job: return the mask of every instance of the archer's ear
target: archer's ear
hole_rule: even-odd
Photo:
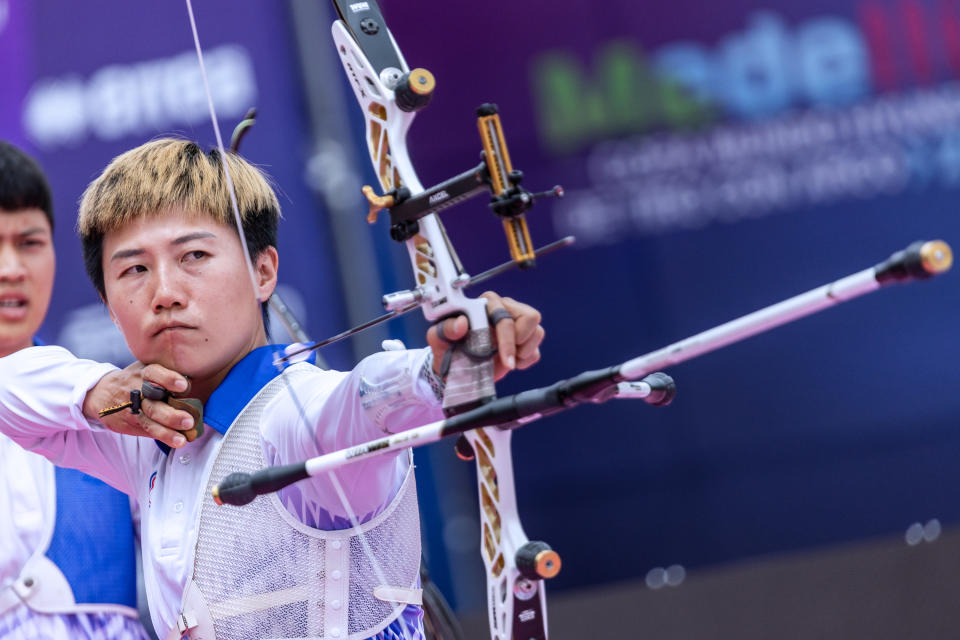
[[[272,294],[277,285],[279,258],[277,249],[273,246],[268,246],[257,255],[254,266],[257,276],[258,294],[260,300],[267,300]]]

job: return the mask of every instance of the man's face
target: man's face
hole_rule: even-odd
[[[0,210],[0,357],[32,345],[32,338],[45,318],[51,297],[55,271],[55,258],[50,225],[44,213],[38,209],[25,209],[12,212]]]
[[[164,212],[158,215],[142,218],[106,235],[103,241],[103,265],[106,302],[133,355],[143,363],[157,363],[200,381],[219,382],[231,367],[252,349],[265,344],[259,307],[254,296],[239,238],[234,230],[205,216],[189,216],[181,212]],[[264,300],[271,293],[276,280],[276,251],[271,247],[260,255],[255,263],[258,281],[258,293]]]

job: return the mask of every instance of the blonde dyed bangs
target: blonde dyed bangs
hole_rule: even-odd
[[[82,237],[100,236],[143,217],[157,215],[167,211],[183,211],[189,214],[205,214],[224,224],[233,225],[232,205],[219,154],[216,150],[206,155],[196,143],[184,140],[165,138],[146,143],[115,158],[97,179],[88,186],[81,199],[78,218],[78,228]],[[265,176],[255,167],[236,155],[228,154],[229,171],[236,193],[238,207],[244,223],[265,209],[279,213],[279,202]]]

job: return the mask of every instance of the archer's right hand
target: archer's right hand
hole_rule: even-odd
[[[184,393],[190,389],[189,380],[180,374],[157,364],[146,365],[136,362],[123,369],[111,372],[103,377],[86,395],[83,406],[83,414],[89,419],[99,421],[112,431],[123,434],[146,437],[158,440],[173,448],[180,448],[187,442],[181,430],[192,428],[194,423],[191,415],[185,411],[177,410],[163,402],[143,398],[140,413],[136,415],[127,410],[100,417],[101,409],[118,405],[129,400],[131,390],[140,389],[144,380],[154,383],[172,392]]]

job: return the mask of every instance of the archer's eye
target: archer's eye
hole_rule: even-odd
[[[189,262],[201,260],[209,256],[208,252],[201,250],[192,250],[194,251],[187,252],[184,256],[184,260]]]
[[[129,275],[133,275],[146,272],[147,268],[143,265],[134,265],[127,268],[120,273],[120,277],[124,277]]]

